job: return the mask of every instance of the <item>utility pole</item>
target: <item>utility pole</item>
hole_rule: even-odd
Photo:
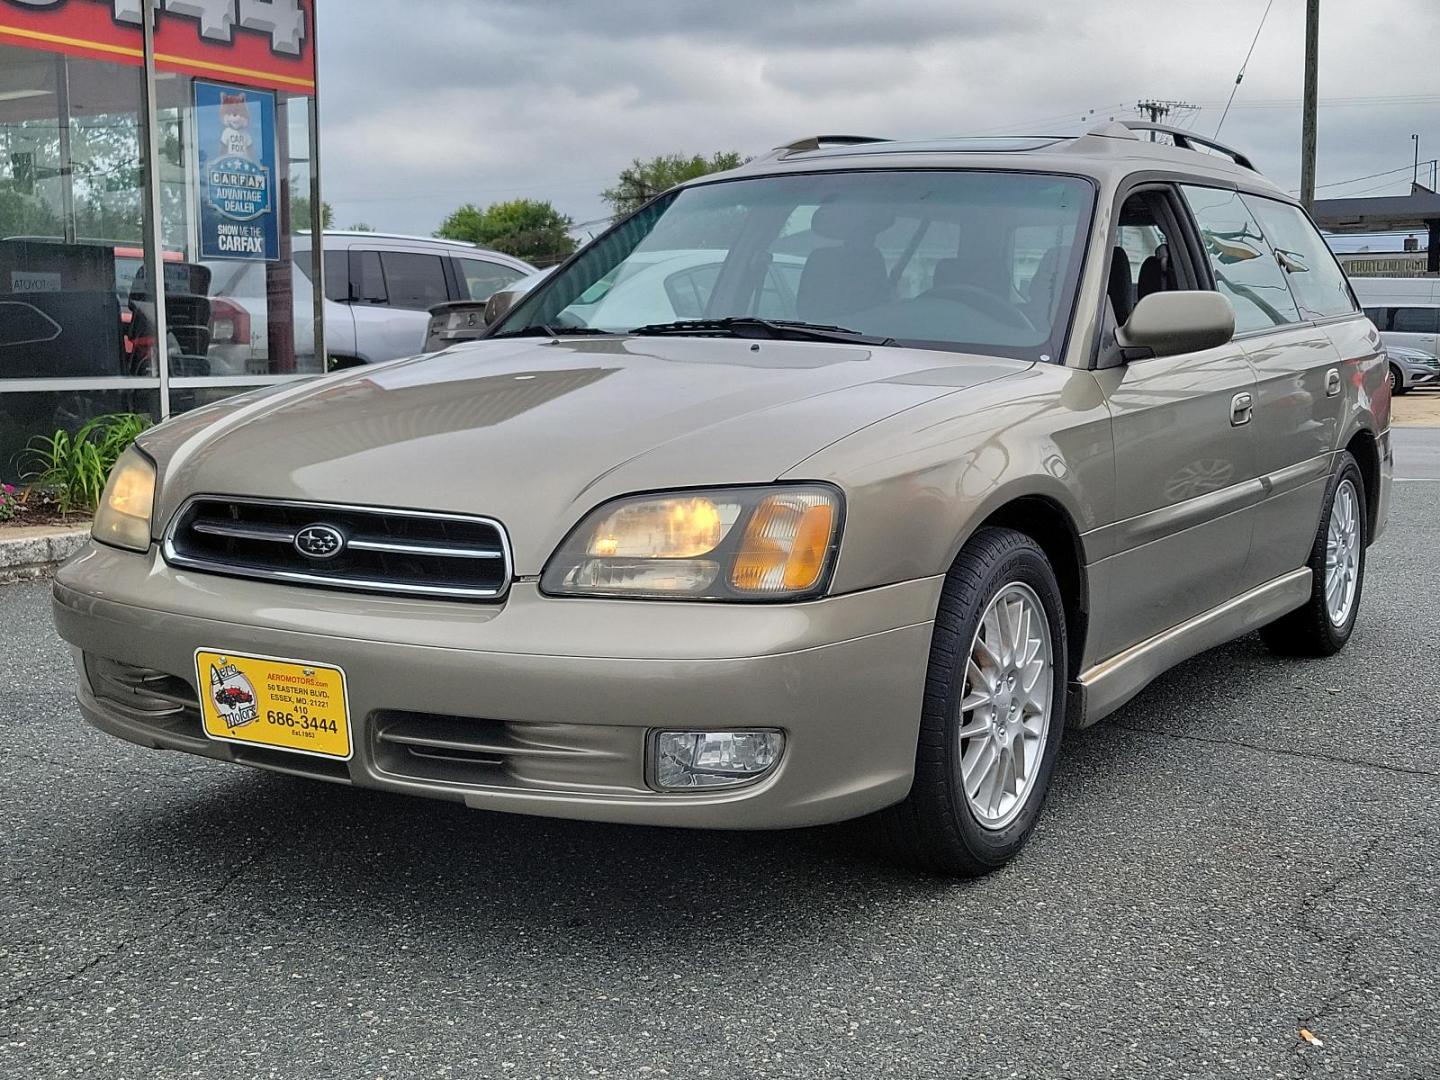
[[[1317,140],[1319,19],[1320,0],[1307,0],[1307,12],[1303,114],[1302,129],[1301,202],[1308,212],[1313,209],[1315,190]]]
[[[1136,111],[1147,115],[1151,123],[1159,123],[1173,112],[1181,112],[1198,110],[1198,106],[1184,101],[1153,99],[1148,99],[1137,102]],[[1151,142],[1156,141],[1156,132],[1151,132]]]
[[[1411,137],[1414,145],[1414,167],[1412,175],[1412,187],[1418,183],[1419,145],[1419,137],[1418,133],[1414,133]]]

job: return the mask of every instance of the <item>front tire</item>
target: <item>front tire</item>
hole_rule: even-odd
[[[1397,366],[1392,364],[1390,367],[1389,378],[1392,394],[1395,396],[1402,396],[1409,393],[1409,389],[1405,384],[1402,372]]]
[[[1064,608],[1057,579],[1042,549],[1027,535],[1006,528],[983,528],[968,542],[947,576],[936,617],[912,790],[905,801],[882,814],[887,845],[906,861],[932,872],[975,877],[1003,865],[1021,850],[1039,818],[1064,733],[1068,662]]]
[[[1281,655],[1327,657],[1339,652],[1351,638],[1358,616],[1364,579],[1368,525],[1363,476],[1354,458],[1347,452],[1342,452],[1324,501],[1319,528],[1307,564],[1313,575],[1312,595],[1305,605],[1261,630],[1262,638],[1271,650]]]

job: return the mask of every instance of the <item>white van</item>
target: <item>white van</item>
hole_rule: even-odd
[[[1440,278],[1360,278],[1349,279],[1367,315],[1375,324],[1385,343],[1419,350],[1432,357],[1440,355]]]

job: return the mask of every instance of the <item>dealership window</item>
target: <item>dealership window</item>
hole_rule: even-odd
[[[90,0],[46,0],[18,5],[0,2],[0,480],[22,479],[27,442],[110,412],[140,412],[155,420],[244,389],[312,376],[324,371],[322,310],[314,303],[319,253],[308,234],[313,173],[313,0],[274,0],[266,20],[232,18],[228,41],[204,29],[192,6],[155,2],[157,32],[167,35],[148,104],[140,22]],[[146,265],[161,267],[161,282],[153,282]],[[152,140],[158,149],[154,163],[146,159]],[[148,220],[153,194],[159,221]]]

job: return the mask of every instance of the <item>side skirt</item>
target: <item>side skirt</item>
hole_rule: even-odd
[[[1086,670],[1071,687],[1070,727],[1088,727],[1125,704],[1164,671],[1197,654],[1259,628],[1304,605],[1312,592],[1312,571],[1304,567],[1273,580],[1132,647]]]

